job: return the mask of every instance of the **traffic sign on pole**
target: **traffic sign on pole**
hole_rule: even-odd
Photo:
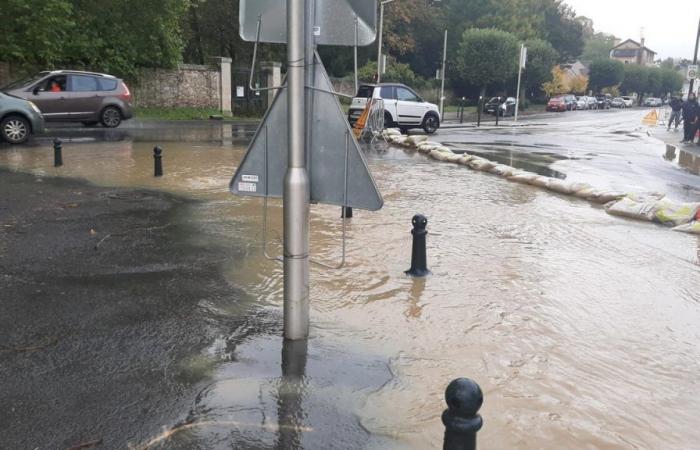
[[[690,65],[688,66],[687,75],[687,79],[689,80],[693,80],[698,78],[698,72],[699,66],[697,65]]]

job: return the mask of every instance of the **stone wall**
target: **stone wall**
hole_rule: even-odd
[[[181,107],[220,108],[222,104],[221,99],[220,76],[219,70],[207,66],[191,65],[181,65],[178,69],[170,70],[143,70],[140,74],[138,83],[131,86],[135,105],[142,107]]]

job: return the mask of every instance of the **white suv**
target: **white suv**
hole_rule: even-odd
[[[440,125],[440,116],[438,107],[434,104],[426,102],[410,88],[402,84],[394,83],[382,83],[378,85],[361,85],[349,108],[348,119],[351,125],[357,121],[365,108],[369,98],[378,98],[383,100],[385,112],[385,127],[398,127],[404,133],[413,128],[422,128],[428,135],[436,132]]]

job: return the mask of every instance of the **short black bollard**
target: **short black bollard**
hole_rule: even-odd
[[[480,96],[479,99],[477,109],[477,127],[480,127],[481,117],[482,112],[483,108],[483,96]]]
[[[55,138],[53,142],[54,152],[54,167],[59,167],[63,165],[62,154],[62,142],[59,138]]]
[[[405,271],[406,274],[415,277],[424,277],[431,274],[427,267],[426,242],[426,236],[428,233],[426,229],[428,221],[426,217],[420,214],[416,214],[412,220],[413,228],[411,232],[413,236],[411,267],[409,270]]]
[[[500,107],[501,103],[501,99],[499,96],[498,99],[495,112],[496,118],[495,124],[497,127],[499,123]]]
[[[351,207],[341,207],[341,218],[352,218],[353,216],[353,208]]]
[[[154,177],[158,177],[163,175],[162,160],[162,150],[159,146],[155,146],[153,150],[154,156]]]
[[[470,379],[466,378],[459,378],[452,381],[445,390],[445,398],[448,408],[442,413],[442,421],[446,428],[444,437],[443,450],[476,450],[476,434],[482,427],[483,421],[478,412],[483,402],[483,394],[478,384]]]

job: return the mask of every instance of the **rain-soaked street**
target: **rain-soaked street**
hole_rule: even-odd
[[[311,265],[311,336],[307,343],[283,345],[281,336],[283,279],[280,262],[281,202],[269,201],[267,255],[262,251],[263,201],[230,195],[227,186],[255,129],[254,125],[220,124],[145,125],[137,123],[117,130],[57,128],[27,146],[0,146],[0,169],[32,174],[36,179],[75,178],[103,187],[151,189],[189,200],[169,220],[187,227],[189,235],[178,237],[212,253],[211,262],[229,290],[211,280],[215,293],[180,299],[175,317],[166,305],[146,306],[136,314],[148,315],[153,327],[145,344],[116,350],[115,346],[93,347],[89,353],[68,353],[60,344],[21,353],[0,352],[0,363],[26,375],[22,389],[0,382],[0,448],[65,448],[67,439],[103,438],[106,448],[201,449],[328,448],[421,449],[442,447],[445,385],[458,376],[474,378],[484,390],[483,427],[478,436],[480,449],[697,449],[700,359],[700,238],[657,225],[610,216],[598,205],[427,158],[417,152],[381,145],[365,146],[365,155],[385,202],[380,212],[356,211],[347,224],[347,265],[339,271]],[[642,110],[545,115],[523,120],[520,128],[443,127],[431,140],[544,174],[632,192],[662,191],[675,200],[700,201],[700,150],[665,146],[679,135],[641,125]],[[178,358],[139,378],[119,378],[141,394],[124,404],[112,397],[113,414],[91,416],[90,391],[111,395],[112,376],[128,369],[99,365],[116,352],[140,365],[160,356],[149,345],[166,347]],[[340,207],[312,206],[312,259],[334,266],[342,255]],[[422,280],[404,276],[411,260],[411,217],[418,212],[428,216],[428,264],[434,275]],[[53,390],[40,388],[59,375],[58,359],[82,361],[76,367],[97,384],[81,385],[81,374],[66,376],[70,383]],[[96,245],[119,252],[118,229],[94,229]],[[153,146],[163,146],[165,177],[153,178]],[[54,169],[51,138],[64,138],[63,167]],[[60,412],[85,407],[80,424]],[[83,276],[73,281],[84,288],[77,295],[94,296]],[[171,339],[183,326],[198,339]],[[53,298],[51,309],[73,299]],[[8,255],[0,254],[0,268],[9,267]],[[127,330],[133,325],[125,315],[119,325]],[[169,280],[161,289],[182,289]],[[149,420],[132,420],[136,410]],[[143,387],[162,384],[156,393]],[[0,223],[9,223],[0,208]],[[31,330],[33,322],[17,325]]]

